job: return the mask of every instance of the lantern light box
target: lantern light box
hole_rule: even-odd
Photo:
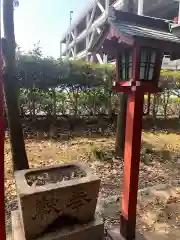
[[[127,12],[117,11],[112,8],[110,8],[108,19],[100,36],[96,42],[92,45],[91,52],[98,52],[101,54],[107,54],[112,58],[116,59],[116,80],[113,84],[113,90],[121,92],[128,92],[140,90],[144,92],[148,92],[152,93],[160,91],[159,84],[159,79],[162,62],[164,54],[176,55],[176,59],[180,58],[180,39],[171,32],[171,25],[166,20],[143,16],[141,16]]]
[[[140,80],[143,81],[152,81],[155,77],[156,59],[157,53],[156,49],[150,48],[141,48],[140,55]],[[133,67],[133,61],[132,55],[133,57],[132,51],[129,50],[124,52],[118,56],[118,60],[117,64],[118,70],[118,77],[119,81],[127,81],[132,79]]]

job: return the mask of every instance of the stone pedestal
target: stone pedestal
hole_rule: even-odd
[[[26,239],[29,239],[37,237],[43,233],[47,232],[56,225],[58,224],[58,229],[63,228],[66,224],[70,225],[75,223],[79,223],[83,224],[93,220],[99,191],[100,181],[96,176],[92,175],[88,168],[79,164],[69,164],[65,165],[61,165],[45,167],[41,169],[29,169],[15,172],[15,176],[19,206],[20,213]]]
[[[96,216],[95,219],[86,224],[77,224],[70,227],[68,227],[45,234],[40,237],[36,238],[33,239],[36,240],[103,240],[104,238],[104,226],[100,219]],[[25,237],[23,228],[19,211],[13,211],[12,214],[12,231],[13,237],[12,235],[13,240],[27,240]]]
[[[107,240],[127,240],[129,239],[125,239],[121,236],[120,231],[120,227],[119,225],[115,227],[110,230],[108,230],[108,233]],[[146,240],[146,239],[143,235],[138,232],[136,232],[136,236],[134,240]]]

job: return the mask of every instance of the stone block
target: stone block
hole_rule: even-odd
[[[121,236],[120,231],[120,227],[119,225],[115,227],[109,230],[108,229],[108,233],[107,240],[127,240]],[[137,232],[136,231],[136,236],[134,240],[146,240],[146,239],[141,233]]]
[[[86,224],[77,224],[73,226],[64,228],[60,230],[55,230],[57,231],[47,233],[40,237],[33,239],[36,240],[103,240],[104,238],[104,226],[101,220],[96,216],[93,220]],[[12,221],[13,239],[16,240],[25,240],[23,228],[21,222],[20,215],[19,211],[13,211],[12,214]]]
[[[24,230],[22,224],[21,218],[20,215],[20,211],[16,210],[11,212],[11,216],[12,232],[12,240],[27,240],[25,239]]]
[[[29,239],[38,236],[44,232],[48,232],[48,230],[58,223],[58,228],[64,227],[64,225],[76,222],[85,223],[92,220],[94,217],[100,184],[100,180],[89,171],[84,165],[74,164],[59,165],[46,167],[39,169],[33,169],[23,170],[15,172],[15,176],[19,207],[26,239]]]

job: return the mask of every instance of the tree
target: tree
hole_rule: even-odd
[[[162,94],[162,105],[164,113],[164,118],[167,119],[168,109],[170,103],[170,99],[171,91],[169,89],[165,89]]]
[[[31,113],[35,120],[37,113],[45,114],[53,122],[59,114],[68,115],[75,115],[78,117],[81,115],[89,115],[96,118],[98,115],[107,114],[110,120],[113,121],[116,113],[117,113],[119,108],[118,101],[118,93],[111,92],[112,81],[115,76],[115,66],[110,64],[103,64],[103,65],[81,61],[73,61],[65,62],[51,58],[45,58],[33,51],[29,54],[26,54],[20,51],[18,56],[16,59],[16,71],[18,82],[20,86],[20,108],[22,115]],[[171,96],[179,97],[180,83],[179,85],[180,73],[177,71],[163,71],[161,73],[161,77],[160,86],[166,91],[168,90],[170,94],[169,104],[165,105],[166,108],[164,113],[171,111]],[[163,106],[163,93],[151,97],[151,111],[155,119],[158,110],[162,112]],[[121,116],[119,113],[119,121],[120,129],[126,129],[121,124],[126,121],[121,121],[123,117],[126,117],[121,108]],[[166,95],[164,100],[168,100]],[[123,102],[120,103],[124,106]]]
[[[10,136],[12,155],[13,164],[14,170],[18,170],[25,169],[29,168],[28,162],[23,135],[20,117],[20,112],[18,104],[18,82],[16,81],[15,70],[15,50],[16,46],[14,32],[14,7],[13,3],[17,5],[18,1],[9,0],[5,0],[3,4],[3,10],[4,32],[4,38],[2,42],[2,46],[5,64],[4,75],[4,88],[6,104],[8,121]]]
[[[119,109],[118,113],[117,122],[116,136],[115,149],[116,155],[120,157],[124,155],[125,138],[126,126],[126,120],[127,102],[127,94],[125,93],[121,93],[119,97]],[[129,0],[127,6],[128,11],[130,12],[134,12],[134,2],[133,0]]]
[[[127,94],[125,93],[121,93],[119,96],[119,108],[117,120],[116,138],[115,147],[116,156],[121,157],[124,155],[125,140],[126,124],[126,120],[127,102]]]

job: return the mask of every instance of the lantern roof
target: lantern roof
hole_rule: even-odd
[[[127,45],[133,45],[138,41],[146,43],[150,43],[152,45],[158,46],[162,48],[167,51],[177,51],[177,47],[180,47],[180,39],[172,33],[171,29],[171,25],[167,20],[154,18],[146,16],[141,16],[131,13],[127,12],[117,11],[111,7],[104,27],[99,37],[96,42],[94,42],[90,51],[94,52],[98,51],[103,48],[104,42],[105,40],[110,41],[114,41],[114,45],[113,43],[114,48],[118,46],[115,43],[119,43]]]
[[[136,25],[136,23],[123,22],[119,21],[113,21],[111,24],[114,29],[122,34],[129,35],[135,37],[142,37],[146,38],[155,39],[163,41],[168,41],[173,42],[180,43],[180,38],[179,38],[172,34],[169,30],[167,31],[159,29],[155,27],[148,27],[144,25]]]

